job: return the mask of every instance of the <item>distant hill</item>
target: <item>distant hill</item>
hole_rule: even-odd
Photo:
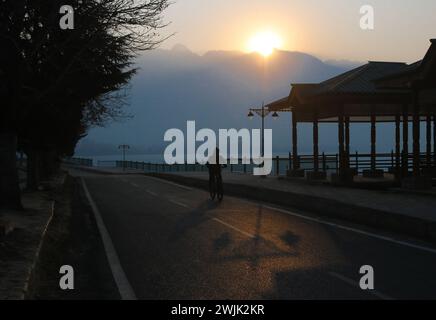
[[[201,55],[195,54],[182,45],[177,45],[171,50],[158,50],[147,52],[138,58],[137,65],[140,69],[131,84],[128,113],[134,115],[132,119],[119,123],[108,124],[105,128],[97,128],[90,130],[89,135],[78,146],[77,153],[82,154],[84,150],[90,152],[89,142],[98,154],[99,143],[104,147],[104,153],[108,152],[108,145],[113,145],[115,154],[117,144],[128,143],[135,146],[137,150],[159,150],[164,147],[163,135],[168,128],[185,128],[187,120],[196,120],[198,127],[206,127],[214,129],[225,128],[259,127],[260,120],[256,119],[250,122],[246,116],[248,108],[286,96],[290,89],[290,83],[313,82],[321,81],[350,69],[351,65],[340,63],[329,64],[309,54],[276,50],[267,62],[257,54],[249,54],[233,51],[211,51]],[[274,124],[273,138],[275,151],[290,151],[290,114],[283,114]],[[310,150],[311,142],[310,128],[302,124],[301,144],[302,150]],[[336,148],[335,138],[326,142],[324,147],[328,149]],[[272,120],[266,119],[267,126],[272,125]],[[332,138],[337,133],[331,132]]]

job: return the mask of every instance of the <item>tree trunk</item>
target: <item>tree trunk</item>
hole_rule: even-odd
[[[13,133],[0,133],[0,207],[5,208],[18,209],[22,209],[21,196],[19,184],[19,180],[16,162],[17,142],[17,136]]]
[[[35,148],[33,147],[29,147],[27,151],[27,189],[30,190],[37,190],[40,182],[40,155],[39,151]]]
[[[55,150],[51,149],[49,149],[41,151],[41,179],[45,181],[48,180],[54,176],[57,172],[57,155]]]

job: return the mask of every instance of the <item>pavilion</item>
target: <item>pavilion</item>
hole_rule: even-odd
[[[349,180],[356,172],[350,168],[350,123],[371,123],[371,129],[371,169],[364,172],[367,177],[376,177],[383,175],[383,171],[377,169],[376,156],[376,123],[395,123],[395,149],[396,176],[405,180],[409,175],[409,121],[413,124],[412,134],[413,138],[413,176],[407,179],[414,185],[421,185],[426,181],[425,174],[431,172],[436,164],[436,39],[432,39],[429,51],[422,60],[409,65],[404,63],[371,61],[364,65],[320,83],[293,84],[289,96],[273,102],[265,106],[271,111],[292,113],[292,167],[288,174],[292,176],[300,176],[305,174],[300,167],[298,159],[298,123],[313,123],[313,144],[314,170],[308,175],[313,178],[325,178],[325,172],[321,172],[319,164],[318,129],[320,123],[338,123],[339,167],[338,179]],[[424,162],[420,150],[420,126],[423,120],[426,124],[426,152]],[[401,124],[403,128],[401,139]]]

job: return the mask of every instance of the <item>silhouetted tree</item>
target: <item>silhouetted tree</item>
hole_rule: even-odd
[[[3,105],[0,126],[0,206],[21,207],[15,163],[17,140],[28,156],[29,187],[36,187],[41,172],[46,175],[51,173],[58,157],[72,153],[77,142],[90,124],[97,124],[119,113],[118,105],[104,103],[120,96],[114,93],[125,87],[135,71],[131,63],[139,50],[151,50],[163,40],[156,31],[165,26],[160,15],[168,5],[168,0],[86,0],[63,1],[29,0],[2,0],[0,4],[0,42],[5,48],[0,54],[0,100]],[[75,9],[75,29],[63,31],[59,26],[59,8],[67,3]]]

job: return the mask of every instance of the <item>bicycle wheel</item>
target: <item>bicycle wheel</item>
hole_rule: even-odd
[[[224,193],[223,190],[223,185],[221,180],[219,179],[217,179],[217,192],[218,200],[221,201],[223,200]]]
[[[209,184],[209,190],[211,199],[214,200],[216,196],[216,186],[215,181],[210,181]]]

